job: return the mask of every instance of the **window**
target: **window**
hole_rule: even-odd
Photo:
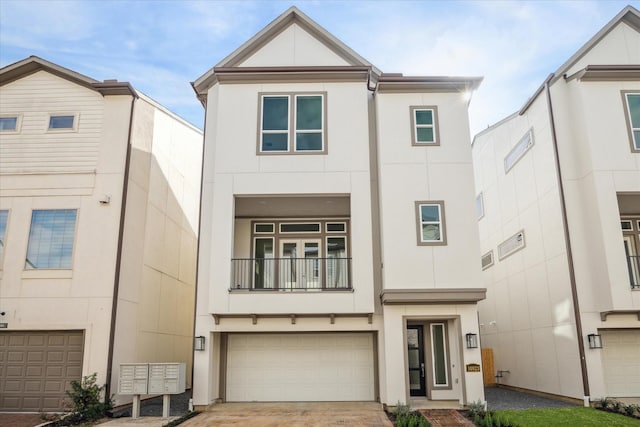
[[[418,234],[417,245],[445,245],[446,241],[444,217],[444,202],[440,201],[421,201],[416,202]]]
[[[269,234],[274,233],[274,224],[272,223],[258,223],[254,224],[254,231],[256,234],[271,233]]]
[[[525,247],[525,238],[524,231],[522,230],[517,233],[506,240],[498,246],[498,251],[499,259],[501,260],[512,254]]]
[[[488,253],[484,254],[481,258],[481,262],[482,270],[488,269],[490,267],[494,265],[493,251],[489,251]]]
[[[524,136],[515,146],[504,159],[504,168],[506,173],[516,164],[519,159],[523,157],[534,144],[533,129],[530,129]]]
[[[633,224],[631,220],[622,220],[621,222],[621,226],[622,230],[633,230]]]
[[[19,127],[19,116],[4,116],[0,118],[0,131],[5,132],[16,132]]]
[[[484,207],[483,198],[483,194],[482,192],[476,197],[476,201],[477,219],[479,220],[484,217]]]
[[[318,233],[321,231],[321,227],[320,223],[281,223],[280,226],[280,233]]]
[[[625,106],[626,117],[629,133],[632,151],[640,152],[640,93],[632,93],[622,92],[625,99],[624,107]]]
[[[72,264],[72,256],[75,233],[76,215],[77,211],[73,209],[66,210],[33,210],[25,267],[27,269],[70,269]]]
[[[433,368],[433,383],[434,387],[445,387],[449,385],[448,379],[447,358],[446,338],[445,323],[431,323],[432,364]]]
[[[412,128],[412,145],[439,145],[439,139],[437,121],[437,107],[433,106],[426,106],[424,107],[410,107]]]
[[[0,210],[0,270],[2,269],[3,253],[4,253],[5,239],[6,229],[8,217],[8,210]]]
[[[51,115],[49,119],[49,123],[48,130],[58,130],[62,129],[66,130],[71,129],[75,129],[75,115]]]
[[[260,130],[258,153],[283,153],[326,152],[325,133],[325,100],[326,94],[281,94],[276,95],[261,95]]]

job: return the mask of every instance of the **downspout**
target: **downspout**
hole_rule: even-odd
[[[574,314],[576,325],[576,329],[581,368],[583,388],[583,399],[585,408],[590,406],[590,394],[584,344],[582,325],[579,306],[574,264],[569,231],[565,197],[559,157],[559,152],[550,89],[550,82],[555,75],[551,74],[544,83],[547,101],[551,130],[552,141],[554,152],[559,192],[566,249]]]
[[[122,252],[124,229],[126,206],[131,155],[131,143],[135,101],[139,98],[136,92],[131,89],[132,96],[130,113],[126,156],[124,174],[119,227],[114,284],[112,300],[111,321],[109,339],[108,357],[107,366],[107,380],[105,386],[105,399],[111,396],[111,379],[113,367],[113,355],[115,336],[117,310],[122,256]]]

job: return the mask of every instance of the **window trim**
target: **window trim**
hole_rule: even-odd
[[[439,146],[440,144],[439,126],[438,117],[438,110],[437,106],[433,105],[427,105],[423,106],[410,106],[410,113],[411,135],[411,146]],[[422,111],[425,110],[431,110],[433,115],[433,124],[432,126],[434,130],[434,142],[417,142],[417,129],[419,125],[416,122],[415,117],[416,119],[415,112],[418,111]],[[425,127],[425,125],[421,125],[419,126]]]
[[[533,127],[530,127],[525,133],[511,149],[503,159],[504,173],[506,174],[515,167],[520,160],[528,153],[535,144],[535,140],[534,136]],[[518,150],[527,137],[529,138],[529,143],[513,162],[509,165],[507,165],[507,160],[514,152]]]
[[[13,114],[10,113],[6,114],[0,114],[0,118],[15,118],[16,120],[16,125],[15,129],[0,129],[0,133],[5,134],[15,134],[20,133],[21,129],[22,119],[22,114]]]
[[[420,246],[443,246],[447,245],[447,237],[445,219],[445,208],[443,200],[429,200],[425,201],[416,201],[414,210],[416,217],[417,245]],[[422,236],[421,206],[426,205],[436,205],[439,207],[440,217],[440,221],[441,239],[437,241],[423,241]]]
[[[478,221],[485,217],[484,201],[484,196],[482,190],[476,197],[476,203],[477,219]],[[480,208],[480,212],[478,212],[478,208]],[[478,202],[480,203],[478,206]]]
[[[56,207],[52,208],[46,207],[35,207],[31,209],[31,213],[29,221],[29,231],[27,237],[27,241],[26,250],[24,254],[24,259],[25,261],[22,268],[23,272],[44,271],[72,271],[74,268],[75,257],[76,253],[80,216],[80,209],[77,207]],[[27,268],[27,257],[29,253],[30,240],[33,222],[33,215],[35,211],[57,211],[60,210],[74,210],[76,214],[74,226],[73,243],[70,261],[70,267],[66,268],[39,268],[35,267],[31,268]]]
[[[429,335],[431,363],[431,386],[432,390],[446,390],[452,388],[451,380],[449,347],[448,326],[448,322],[446,321],[429,322]],[[433,326],[442,326],[443,338],[444,363],[446,382],[445,384],[436,384],[436,373],[435,350],[435,346],[433,330]]]
[[[258,99],[257,134],[256,153],[258,155],[270,156],[277,155],[324,155],[328,154],[328,122],[327,107],[328,97],[326,91],[303,91],[299,92],[258,92]],[[322,113],[322,127],[321,132],[322,150],[298,150],[296,144],[296,114],[297,98],[300,96],[320,96],[322,101],[321,115]],[[262,141],[263,99],[266,97],[286,97],[288,98],[288,118],[287,141],[287,150],[273,151],[262,151]]]
[[[54,113],[49,113],[48,118],[46,124],[46,132],[49,133],[78,132],[79,113],[63,112],[56,112]],[[73,126],[70,128],[51,128],[50,125],[52,117],[65,117],[67,116],[73,116],[74,120],[73,121]]]
[[[622,90],[621,93],[625,115],[625,119],[627,131],[629,139],[630,148],[632,153],[640,153],[640,140],[637,141],[638,147],[634,140],[634,129],[640,130],[640,128],[633,128],[631,120],[631,111],[629,107],[628,100],[628,95],[636,95],[640,96],[640,91],[636,90]]]

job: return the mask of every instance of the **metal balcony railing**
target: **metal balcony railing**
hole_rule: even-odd
[[[335,258],[241,258],[231,260],[231,290],[263,290],[272,291],[313,290],[329,291],[342,290],[351,290],[350,266],[352,258]]]
[[[640,289],[640,256],[628,256],[627,263],[628,270],[629,274],[631,289]]]

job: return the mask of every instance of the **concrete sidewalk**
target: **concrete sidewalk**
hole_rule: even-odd
[[[168,418],[164,418],[155,416],[145,416],[134,419],[129,417],[125,417],[114,419],[104,423],[99,424],[100,427],[104,426],[113,427],[161,427],[170,422],[178,418],[177,416],[173,416]]]

